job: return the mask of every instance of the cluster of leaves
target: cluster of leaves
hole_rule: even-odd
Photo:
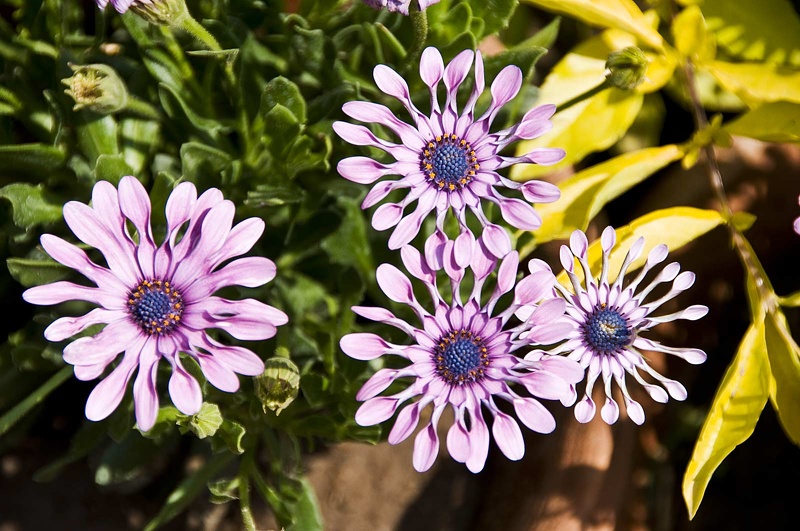
[[[427,10],[427,35],[420,36],[410,18],[371,9],[355,1],[206,0],[188,1],[189,9],[221,46],[211,50],[185,33],[72,0],[42,3],[5,0],[14,22],[0,19],[0,198],[0,245],[11,276],[0,281],[5,301],[25,287],[78,276],[50,259],[37,244],[44,231],[72,239],[60,211],[68,200],[88,201],[93,183],[135,174],[151,190],[155,228],[163,230],[163,205],[174,184],[187,179],[203,190],[215,186],[237,205],[237,218],[259,216],[268,228],[253,252],[275,260],[279,276],[267,286],[231,295],[260,298],[286,311],[291,322],[272,340],[249,346],[265,359],[276,359],[299,374],[299,394],[289,405],[274,412],[255,381],[242,378],[242,392],[226,395],[204,384],[206,402],[198,416],[186,417],[170,406],[163,407],[156,427],[145,435],[134,430],[130,395],[109,420],[82,425],[64,456],[37,473],[37,480],[53,480],[65,465],[94,454],[98,485],[140,485],[187,447],[203,464],[178,484],[148,528],[154,529],[178,515],[194,497],[204,494],[219,503],[237,499],[246,528],[255,528],[250,507],[251,490],[264,499],[287,529],[313,529],[322,526],[312,493],[301,473],[302,454],[320,442],[380,440],[380,427],[364,428],[354,423],[355,392],[376,367],[354,361],[339,353],[338,339],[357,328],[351,304],[388,304],[374,281],[375,266],[397,260],[386,248],[387,235],[371,230],[359,205],[366,190],[337,176],[336,161],[361,152],[337,139],[331,127],[345,101],[367,99],[400,109],[372,83],[373,66],[386,62],[406,74],[414,97],[424,110],[428,92],[414,71],[421,45],[437,45],[446,60],[492,36],[503,36],[505,49],[486,58],[487,80],[508,64],[520,65],[526,78],[522,92],[497,119],[510,124],[537,101],[571,105],[555,115],[553,132],[519,146],[520,153],[538,147],[564,147],[568,156],[555,168],[521,164],[509,173],[517,181],[540,177],[572,164],[580,170],[559,184],[563,196],[556,203],[538,206],[544,224],[536,232],[515,234],[516,248],[527,258],[542,244],[567,237],[576,227],[585,230],[608,203],[675,162],[690,168],[708,146],[727,145],[732,134],[781,143],[800,140],[800,18],[781,0],[741,0],[738,9],[726,9],[727,0],[653,2],[645,13],[631,0],[444,0]],[[711,406],[683,483],[690,516],[696,513],[709,480],[726,455],[752,434],[761,411],[770,400],[792,442],[800,442],[800,358],[780,306],[800,306],[800,295],[778,297],[742,233],[754,221],[752,216],[679,206],[650,213],[617,230],[621,257],[637,237],[676,249],[720,226],[726,226],[747,270],[753,320]],[[28,425],[18,421],[72,374],[61,358],[61,345],[46,344],[41,331],[58,315],[76,315],[80,309],[73,302],[56,309],[41,309],[11,332],[1,352],[0,437],[23,433]],[[75,108],[61,81],[73,74],[69,66],[97,63],[113,66],[138,104],[108,115]],[[532,6],[600,28],[568,51],[548,72],[537,72],[534,65],[558,37],[559,19],[529,38],[525,19],[513,15]],[[658,145],[665,97],[733,118],[699,124],[695,135],[682,144]],[[603,87],[606,59],[611,52],[635,45],[643,49],[649,61],[645,82],[633,90]],[[613,156],[589,166],[590,155],[603,152]],[[544,79],[539,90],[531,84],[537,74]],[[20,316],[33,315],[20,301]]]

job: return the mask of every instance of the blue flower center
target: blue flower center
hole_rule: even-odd
[[[488,352],[481,339],[469,331],[463,329],[456,331],[452,331],[441,338],[434,350],[433,359],[436,365],[436,372],[444,381],[452,385],[461,385],[468,382],[473,382],[483,378],[485,370],[489,366]]]
[[[128,294],[128,310],[135,323],[145,332],[150,335],[154,334],[161,335],[170,333],[178,324],[184,309],[183,301],[179,292],[171,287],[169,282],[158,280],[144,280]]]
[[[609,308],[604,304],[600,304],[589,317],[583,326],[584,338],[586,342],[596,354],[612,354],[618,352],[624,347],[630,344],[633,338],[633,333],[626,318],[621,315],[616,309]]]
[[[436,137],[435,141],[430,141],[423,151],[421,159],[421,168],[433,187],[450,192],[464,187],[474,178],[476,171],[480,169],[475,152],[467,142],[454,134],[450,134]]]

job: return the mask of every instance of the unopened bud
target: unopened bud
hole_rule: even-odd
[[[291,404],[297,396],[299,389],[300,375],[297,367],[288,357],[275,357],[265,361],[265,370],[263,374],[255,379],[255,392],[261,402],[264,413],[268,410],[274,411],[276,415]]]
[[[631,90],[635,88],[645,80],[648,61],[642,50],[635,46],[631,46],[620,50],[612,52],[608,57],[605,66],[607,71],[606,76],[607,82],[612,86],[624,90]]]
[[[152,24],[168,26],[177,24],[180,20],[187,12],[187,8],[184,0],[137,0],[130,6],[130,10],[137,14],[140,17]]]
[[[70,64],[73,75],[60,81],[69,87],[65,91],[75,102],[73,110],[79,110],[85,108],[101,114],[112,114],[125,109],[128,104],[129,96],[125,83],[112,67],[102,64],[94,64],[79,66]]]

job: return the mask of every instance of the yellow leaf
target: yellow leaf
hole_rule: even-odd
[[[523,0],[524,3],[536,6],[548,11],[564,14],[583,21],[591,25],[609,28],[616,28],[637,36],[642,42],[656,49],[662,49],[664,45],[662,37],[652,26],[633,0]]]
[[[585,169],[559,184],[561,196],[557,202],[537,206],[537,210],[543,218],[542,226],[535,231],[535,243],[539,244],[555,239],[567,238],[575,228],[585,230],[590,222],[607,203],[683,155],[683,150],[674,144],[660,147],[643,149],[635,152],[622,154],[607,161]],[[527,254],[521,251],[521,256]]]
[[[767,312],[765,323],[765,338],[771,373],[774,383],[771,395],[771,401],[786,435],[796,445],[800,445],[800,349],[791,335],[784,315],[779,308],[774,308]]]
[[[685,57],[690,57],[700,62],[714,59],[716,51],[716,44],[713,34],[709,34],[700,7],[693,5],[681,11],[675,18],[672,25],[672,32],[676,49]]]
[[[710,30],[715,33],[718,45],[732,55],[738,58],[750,61],[761,61],[800,66],[800,17],[788,0],[704,0],[700,5]]]
[[[783,100],[800,103],[800,69],[766,63],[733,63],[718,61],[713,61],[703,66],[717,79],[722,86],[739,96],[748,106],[755,107],[762,103]]]
[[[629,224],[616,229],[617,243],[611,253],[608,275],[609,283],[615,280],[627,252],[639,237],[643,237],[645,241],[641,256],[630,265],[628,272],[633,271],[644,264],[650,250],[660,244],[665,244],[670,251],[677,249],[724,223],[723,219],[719,212],[691,207],[673,207],[651,212],[638,218]],[[588,260],[592,272],[599,273],[602,257],[601,243],[599,238],[588,247]],[[557,278],[564,286],[570,288],[571,284],[565,272],[561,271]],[[577,268],[576,273],[581,278],[581,268]]]
[[[749,137],[768,142],[800,142],[800,104],[790,102],[781,101],[764,104],[748,112],[725,124],[723,130],[731,134]]]
[[[529,164],[517,164],[509,171],[512,179],[525,180],[546,174],[581,160],[588,154],[608,148],[621,138],[633,122],[642,106],[643,94],[659,90],[671,78],[675,65],[675,56],[646,54],[649,62],[645,81],[633,91],[625,91],[613,88],[604,90],[562,111],[558,111],[553,118],[554,129],[540,138],[518,143],[517,153],[521,155],[539,147],[561,147],[568,153],[563,161],[553,166],[541,166]],[[579,44],[559,61],[545,79],[540,89],[538,101],[542,103],[562,104],[589,91],[603,83],[605,76],[605,64],[610,52],[636,44],[633,36],[618,30],[607,30]]]
[[[739,346],[736,356],[726,371],[701,430],[683,479],[682,492],[691,520],[697,512],[710,479],[723,460],[739,445],[751,436],[769,395],[770,382],[766,352],[764,322],[759,322],[750,325]]]

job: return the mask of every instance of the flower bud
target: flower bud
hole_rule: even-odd
[[[265,361],[265,370],[263,374],[255,378],[255,391],[265,413],[268,409],[274,411],[276,415],[291,404],[298,394],[300,378],[299,369],[288,357],[275,357]]]
[[[105,64],[75,65],[68,64],[73,71],[73,76],[60,80],[70,88],[63,91],[76,102],[72,109],[76,111],[85,108],[100,114],[110,114],[118,112],[126,108],[129,100],[129,95],[125,83],[113,68]]]
[[[648,61],[642,50],[635,46],[632,46],[610,53],[606,62],[605,66],[607,70],[606,76],[607,82],[612,86],[624,90],[632,90],[642,83],[645,79]]]

